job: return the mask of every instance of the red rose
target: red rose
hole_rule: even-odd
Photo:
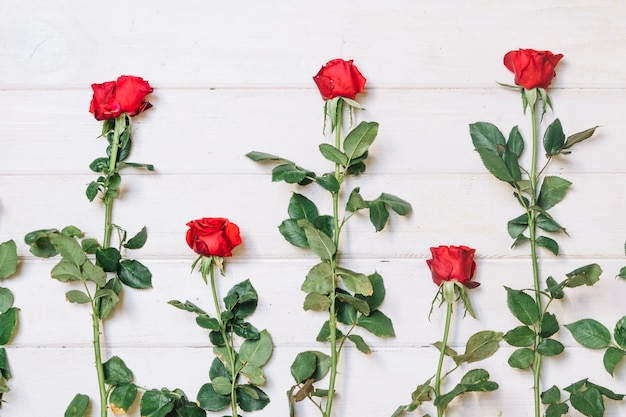
[[[240,231],[238,226],[224,218],[201,218],[203,219],[193,220],[186,224],[189,228],[186,235],[186,240],[190,248],[199,255],[208,256],[228,257],[232,256],[232,249],[241,244]]]
[[[555,68],[559,61],[563,58],[562,54],[553,54],[549,51],[538,51],[531,49],[518,49],[520,50],[508,52],[504,57],[504,64],[509,70],[515,74],[515,84],[528,89],[537,88],[548,88],[552,80],[556,75]]]
[[[109,81],[102,84],[92,84],[93,93],[94,92],[89,111],[94,114],[96,120],[102,120],[113,119],[123,113],[127,113],[131,116],[135,116],[153,106],[144,99],[153,89],[148,82],[139,77],[122,75],[115,81]]]
[[[440,285],[445,281],[456,281],[468,288],[475,288],[481,284],[471,281],[475,273],[476,265],[474,258],[475,249],[464,246],[440,246],[430,248],[432,258],[426,261],[432,273],[432,278],[435,284]]]
[[[320,70],[313,78],[324,100],[328,100],[337,97],[346,97],[354,100],[357,94],[363,92],[366,80],[359,71],[357,67],[354,65],[352,60],[346,61],[342,59],[335,59],[330,61],[324,66]]]

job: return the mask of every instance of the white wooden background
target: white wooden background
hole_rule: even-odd
[[[165,304],[170,299],[190,300],[210,309],[209,291],[197,273],[188,273],[194,256],[185,243],[186,221],[201,217],[226,216],[241,227],[244,243],[228,263],[228,276],[220,282],[222,291],[249,277],[260,294],[260,305],[250,322],[271,332],[276,350],[266,369],[271,405],[253,416],[287,416],[286,391],[293,382],[288,369],[297,351],[325,348],[313,340],[325,316],[303,311],[300,284],[315,258],[287,244],[275,228],[284,218],[292,186],[271,183],[269,169],[243,157],[251,149],[279,154],[320,172],[330,169],[316,149],[322,138],[322,101],[311,78],[322,64],[335,57],[352,58],[369,81],[357,119],[378,121],[381,125],[366,174],[356,180],[366,199],[385,191],[406,198],[415,208],[410,218],[393,218],[389,227],[376,235],[366,219],[358,218],[347,228],[343,257],[349,267],[370,273],[376,270],[384,276],[388,294],[382,309],[394,320],[397,338],[383,341],[365,336],[375,350],[369,357],[347,348],[342,365],[335,416],[389,416],[398,405],[407,403],[414,387],[434,372],[437,351],[429,344],[441,339],[442,310],[426,319],[435,290],[425,263],[429,246],[463,244],[477,248],[477,278],[482,285],[471,294],[479,319],[455,320],[451,343],[458,347],[474,332],[485,328],[504,331],[518,325],[507,310],[503,285],[520,288],[532,285],[527,249],[511,249],[505,221],[521,214],[508,186],[487,174],[472,146],[467,124],[487,120],[507,131],[516,123],[528,137],[530,121],[522,115],[519,95],[495,84],[514,79],[501,63],[505,52],[519,48],[549,49],[564,56],[551,92],[555,112],[569,134],[600,124],[596,139],[578,146],[567,160],[549,168],[575,183],[565,199],[553,212],[571,235],[561,240],[562,257],[543,254],[543,274],[558,277],[584,264],[598,262],[605,272],[598,286],[574,290],[554,308],[563,324],[592,316],[611,328],[625,313],[626,282],[613,278],[626,262],[625,182],[626,3],[618,0],[439,1],[208,1],[111,1],[103,3],[62,0],[2,0],[0,10],[0,241],[16,239],[21,262],[19,274],[2,284],[13,290],[21,311],[19,332],[7,350],[14,377],[0,413],[4,417],[60,416],[74,393],[84,392],[97,399],[88,309],[63,301],[68,287],[48,277],[54,262],[32,258],[21,238],[33,229],[75,224],[94,237],[101,238],[103,207],[84,198],[84,186],[94,178],[87,164],[104,153],[104,141],[97,138],[101,126],[88,112],[92,84],[127,74],[145,77],[156,90],[149,98],[155,108],[135,119],[133,161],[154,163],[157,173],[125,173],[123,198],[115,207],[115,221],[132,233],[147,224],[149,243],[135,255],[153,270],[153,290],[124,292],[123,306],[107,324],[107,355],[120,355],[134,372],[138,385],[184,389],[192,398],[207,379],[212,355],[205,332],[196,326],[191,315]],[[451,405],[450,416],[526,416],[532,414],[531,377],[506,365],[511,349],[504,344],[499,353],[483,364],[502,387],[494,394],[467,396]],[[626,371],[623,365],[612,379],[601,367],[601,353],[579,348],[565,329],[559,334],[567,347],[565,356],[548,360],[545,383],[563,385],[586,377],[626,394]],[[607,416],[626,416],[625,405],[607,400]],[[298,408],[299,416],[315,416],[314,410],[308,405]]]

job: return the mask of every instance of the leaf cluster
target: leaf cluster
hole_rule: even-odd
[[[122,284],[135,289],[143,289],[151,287],[152,275],[148,268],[138,261],[122,258],[121,248],[130,249],[139,249],[145,244],[147,237],[147,231],[145,227],[130,239],[126,240],[126,232],[118,227],[121,236],[119,249],[111,247],[103,248],[96,239],[84,237],[84,233],[74,226],[67,226],[60,231],[56,229],[44,229],[31,232],[25,236],[25,243],[29,245],[31,254],[39,257],[46,258],[61,255],[61,260],[52,268],[51,277],[61,282],[73,282],[78,281],[83,283],[85,291],[77,290],[71,290],[66,293],[66,299],[72,303],[83,304],[90,303],[93,308],[97,307],[97,314],[99,319],[106,319],[119,301],[119,297],[122,289]],[[88,282],[95,284],[95,291],[90,291]]]
[[[473,392],[490,392],[498,389],[498,383],[489,380],[489,373],[481,368],[469,370],[449,392],[441,394],[433,399],[435,391],[432,381],[434,377],[430,378],[416,388],[411,397],[411,403],[398,407],[391,417],[397,417],[407,412],[413,412],[426,402],[432,401],[435,406],[444,410],[453,399],[466,393]],[[471,336],[466,343],[464,353],[459,354],[447,345],[444,350],[444,354],[454,360],[455,366],[445,374],[445,379],[463,364],[481,361],[490,357],[498,350],[500,341],[503,337],[503,333],[487,330],[478,332]],[[440,342],[435,342],[434,346],[441,351],[444,345]]]
[[[514,189],[514,195],[524,209],[524,213],[508,222],[508,233],[514,240],[513,247],[530,240],[524,233],[529,225],[529,220],[532,215],[537,227],[548,233],[566,233],[566,229],[559,224],[547,211],[562,200],[571,184],[568,180],[555,176],[545,176],[538,190],[535,178],[530,178],[529,171],[521,166],[519,160],[525,148],[524,141],[517,126],[512,128],[507,139],[495,125],[485,122],[470,123],[470,133],[475,149],[479,154],[483,163],[490,173],[500,180],[509,183]],[[554,157],[571,153],[570,149],[575,145],[591,137],[594,133],[597,127],[576,133],[566,138],[559,119],[555,119],[546,129],[543,139],[543,145],[547,159],[544,169]],[[550,237],[544,235],[537,238],[536,243],[558,256],[559,248],[557,242]]]
[[[626,355],[626,316],[623,316],[615,325],[612,336],[608,328],[596,320],[588,318],[580,320],[564,326],[572,333],[575,340],[583,346],[592,349],[605,349],[603,360],[603,364],[606,371],[613,376],[616,368],[622,361]]]
[[[590,417],[602,417],[605,411],[604,398],[615,400],[623,400],[624,394],[617,394],[610,390],[602,386],[593,383],[587,379],[583,379],[564,388],[564,391],[569,392],[569,398],[561,401],[561,391],[556,385],[541,393],[541,399],[542,403],[547,405],[545,417],[559,417],[568,413],[569,409],[568,402],[575,409],[584,415]]]
[[[540,292],[540,296],[547,298],[546,307],[541,308],[534,297],[524,290],[517,290],[506,287],[507,295],[507,305],[510,312],[523,324],[508,331],[504,336],[504,340],[510,345],[518,348],[510,356],[508,362],[511,367],[522,369],[527,369],[533,367],[535,363],[535,352],[543,356],[555,356],[561,354],[565,348],[563,344],[554,338],[560,327],[556,316],[547,310],[554,299],[563,299],[565,288],[573,288],[581,286],[592,286],[597,282],[602,271],[598,264],[589,264],[566,274],[566,278],[560,283],[551,277],[546,278],[546,291]]]
[[[154,166],[150,164],[136,163],[126,161],[130,153],[132,144],[131,129],[131,119],[126,113],[123,117],[123,122],[116,126],[116,119],[108,119],[103,122],[102,136],[106,138],[108,145],[106,151],[106,157],[98,157],[88,166],[93,172],[102,174],[96,180],[89,183],[86,189],[86,197],[92,202],[99,193],[104,201],[115,198],[119,195],[119,187],[121,183],[121,177],[118,172],[125,167],[141,168],[150,171],[154,171]],[[112,170],[110,163],[116,128],[119,136],[118,143],[117,158]]]
[[[14,298],[12,293],[8,288],[0,287],[0,345],[6,345],[10,341],[14,334],[17,327],[19,309],[13,306]],[[0,243],[0,280],[7,279],[16,273],[18,261],[16,243],[12,240]],[[3,346],[0,350],[0,403],[4,394],[10,391],[7,382],[12,376],[9,366],[7,352]]]
[[[216,356],[209,371],[210,383],[203,384],[198,393],[197,399],[200,408],[207,411],[220,411],[229,406],[234,398],[238,406],[244,411],[253,411],[263,409],[269,402],[269,397],[259,386],[265,384],[266,380],[262,368],[270,358],[273,350],[272,340],[267,330],[259,331],[245,319],[255,311],[258,303],[258,294],[248,279],[235,285],[223,299],[225,308],[217,319],[190,301],[182,302],[175,300],[168,302],[176,308],[196,314],[196,322],[199,327],[209,330],[209,339],[214,346],[213,351]],[[237,353],[232,342],[233,334],[244,339]],[[247,383],[240,383],[240,375]]]

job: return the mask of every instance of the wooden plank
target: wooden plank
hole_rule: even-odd
[[[508,50],[520,48],[551,49],[565,54],[567,63],[560,68],[557,87],[596,86],[611,88],[626,83],[626,76],[618,65],[607,65],[607,59],[626,46],[624,16],[626,4],[610,1],[546,2],[535,0],[517,4],[513,13],[508,5],[485,0],[469,3],[461,1],[427,4],[395,0],[382,7],[376,0],[341,2],[309,0],[292,4],[251,4],[242,0],[222,3],[193,0],[175,8],[167,1],[128,4],[117,1],[110,5],[110,11],[123,6],[123,12],[117,13],[115,19],[103,18],[101,6],[67,0],[55,2],[6,0],[0,8],[0,23],[5,41],[0,46],[0,88],[80,88],[93,82],[102,82],[123,73],[140,75],[161,86],[285,86],[313,89],[309,81],[322,64],[335,57],[355,58],[373,86],[406,87],[438,86],[443,88],[492,85],[494,81],[510,82],[513,77],[502,67],[502,57]],[[546,28],[560,36],[546,36]]]
[[[320,143],[331,141],[323,136],[323,103],[317,92],[294,90],[187,90],[157,89],[150,99],[155,108],[135,119],[132,161],[153,163],[160,174],[261,174],[270,171],[255,164],[243,156],[254,149],[285,157],[317,172],[333,169],[317,150]],[[506,135],[517,124],[529,145],[530,118],[523,115],[519,94],[501,87],[494,90],[370,90],[361,101],[367,110],[356,112],[356,121],[377,121],[380,125],[379,134],[371,149],[368,173],[484,173],[484,168],[472,145],[468,125],[480,121],[495,123]],[[92,92],[86,87],[79,90],[21,91],[0,91],[0,136],[4,145],[0,157],[0,175],[88,173],[88,163],[104,154],[106,146],[103,138],[97,139],[102,126],[87,111]],[[622,114],[623,90],[556,90],[551,94],[555,112],[546,113],[544,126],[558,116],[567,135],[600,125],[594,138],[574,148],[573,154],[551,165],[560,172],[626,173],[622,153],[613,151],[621,146],[621,132],[626,131],[626,122]]]

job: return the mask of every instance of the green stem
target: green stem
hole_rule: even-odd
[[[92,305],[92,318],[93,338],[95,362],[98,382],[100,403],[100,417],[106,417],[108,408],[107,405],[107,392],[104,379],[104,374],[101,351],[101,344],[100,340],[101,336],[100,325],[100,321],[97,312],[97,305],[94,301]]]
[[[113,138],[111,145],[111,150],[108,169],[106,175],[108,180],[109,177],[117,173],[117,159],[120,142],[120,138],[126,127],[126,115],[122,114],[115,119]],[[112,232],[112,206],[114,198],[109,195],[108,191],[105,187],[103,199],[105,207],[105,219],[104,232],[103,247],[106,248],[110,247],[111,236]]]
[[[238,417],[237,405],[236,386],[237,373],[236,368],[234,347],[232,341],[232,337],[228,337],[225,324],[222,320],[220,304],[219,304],[215,279],[215,266],[212,258],[203,257],[203,262],[209,262],[209,273],[213,300],[221,335],[227,348],[231,370],[230,371],[232,377],[231,382],[231,411],[233,417]],[[206,267],[202,268],[203,273],[206,273]]]
[[[444,358],[448,340],[450,326],[453,309],[453,306],[451,302],[447,302],[446,316],[444,329],[444,333],[439,358],[436,376],[435,379],[435,398],[439,398],[441,391],[442,371]],[[438,417],[442,417],[444,415],[445,407],[441,406],[437,406],[437,413]]]
[[[104,373],[102,357],[102,342],[103,334],[102,327],[102,322],[99,317],[100,305],[100,299],[98,298],[92,302],[92,317],[93,339],[95,362],[98,382],[100,403],[100,417],[106,417],[108,413],[107,401],[108,395],[104,379]],[[126,116],[124,114],[115,119],[113,138],[111,145],[111,153],[109,159],[109,166],[106,174],[107,178],[116,173],[117,163],[117,159],[120,137],[126,127]],[[104,229],[103,248],[110,247],[112,228],[112,213],[113,197],[108,195],[107,189],[105,189],[103,199],[105,207],[105,222]]]
[[[323,416],[327,417],[331,416],[334,397],[338,365],[340,353],[337,347],[337,336],[336,327],[337,323],[336,300],[336,291],[333,289],[330,295],[329,320],[329,337],[331,352],[331,363],[329,387],[326,407]],[[336,288],[336,279],[337,259],[340,236],[339,213],[339,192],[332,192],[333,218],[334,223],[333,234],[333,241],[337,250],[330,261],[331,267],[331,272],[335,283],[334,288]],[[337,104],[337,118],[335,128],[335,147],[341,150],[341,132],[343,113],[343,100],[339,100]],[[335,176],[340,183],[340,166],[336,162],[335,167]]]
[[[531,255],[535,300],[538,307],[539,311],[543,311],[540,289],[540,284],[539,267],[537,249],[537,239],[536,212],[534,208],[537,204],[538,186],[539,179],[537,172],[538,140],[537,107],[537,102],[530,106],[532,122],[532,154],[531,169],[529,177],[531,190],[531,203],[528,212],[528,221],[530,240]],[[537,331],[534,349],[533,382],[535,417],[541,417],[541,378],[542,356],[537,350],[538,345],[542,339]]]

